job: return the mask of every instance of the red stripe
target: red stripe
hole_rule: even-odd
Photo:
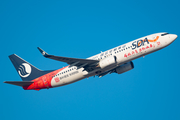
[[[67,65],[66,67],[59,69],[44,75],[33,80],[31,80],[35,82],[33,83],[32,84],[28,86],[24,86],[23,89],[28,90],[36,90],[45,89],[52,88],[51,83],[53,77],[58,73],[64,69],[68,67]]]

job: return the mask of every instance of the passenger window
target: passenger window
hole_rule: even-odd
[[[103,56],[105,54],[103,53],[99,56]]]

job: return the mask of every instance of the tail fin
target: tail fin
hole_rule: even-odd
[[[32,65],[15,54],[13,54],[9,56],[9,58],[13,64],[16,70],[23,81],[30,81],[41,76],[50,72],[53,72],[51,71],[42,71]]]

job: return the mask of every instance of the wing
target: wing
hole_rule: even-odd
[[[59,61],[64,62],[65,62],[70,65],[69,67],[73,66],[77,66],[78,69],[83,67],[85,69],[83,70],[91,71],[96,68],[97,65],[99,61],[98,60],[84,59],[73,58],[65,57],[50,55],[40,48],[38,46],[39,51],[41,52],[44,57]]]

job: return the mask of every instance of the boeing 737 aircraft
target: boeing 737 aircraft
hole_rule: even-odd
[[[93,56],[86,59],[73,58],[65,57],[50,55],[38,47],[39,51],[41,52],[44,57],[63,62],[65,62],[70,65],[57,70],[45,71],[40,70],[21,58],[15,54],[10,55],[9,57],[19,75],[23,81],[6,81],[3,83],[7,83],[19,86],[22,86],[24,90],[34,90],[47,89],[61,86],[69,84],[92,76],[96,76],[101,77],[107,74],[112,73],[116,73],[120,74],[128,71],[134,68],[134,66],[132,60],[136,59],[156,51],[161,49],[171,44],[177,37],[178,36],[174,34],[164,33],[158,33],[150,35],[149,35],[132,41],[128,43],[119,46]]]

